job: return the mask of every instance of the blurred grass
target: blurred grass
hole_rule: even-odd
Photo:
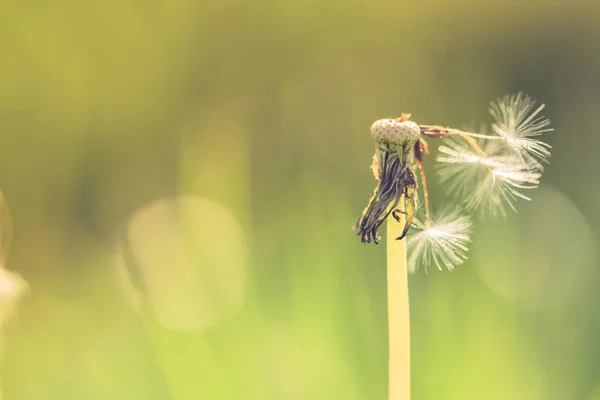
[[[14,240],[8,267],[21,272],[33,288],[18,317],[6,329],[6,350],[0,373],[5,399],[385,399],[387,358],[384,255],[381,248],[360,246],[351,228],[375,184],[369,169],[373,150],[367,129],[372,120],[411,111],[416,122],[450,125],[484,121],[489,100],[522,89],[544,103],[557,131],[547,137],[555,150],[542,185],[566,196],[564,202],[535,212],[552,191],[542,191],[505,225],[481,221],[470,261],[453,273],[419,272],[411,278],[413,399],[597,399],[600,379],[598,259],[599,208],[597,111],[600,106],[600,28],[597,23],[600,6],[586,2],[458,2],[414,3],[314,1],[174,1],[137,2],[3,1],[0,24],[0,183],[14,218]],[[157,198],[185,194],[206,197],[225,205],[241,223],[251,250],[247,300],[240,311],[213,328],[191,333],[172,332],[142,318],[131,308],[114,275],[112,263],[119,230],[133,212]],[[546,235],[537,248],[558,253],[562,263],[556,271],[519,262],[525,235]],[[556,272],[560,278],[575,281],[573,295],[550,310],[522,300],[529,290],[552,299]],[[578,225],[562,230],[565,209],[580,215]],[[448,201],[434,182],[431,194],[436,205]],[[488,284],[499,279],[516,299]],[[211,232],[218,220],[207,219],[201,228]],[[500,277],[484,275],[483,271],[502,271]]]

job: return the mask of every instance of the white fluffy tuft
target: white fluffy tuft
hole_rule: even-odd
[[[428,267],[434,265],[440,270],[444,267],[451,270],[456,266],[461,264],[467,259],[467,255],[468,250],[467,245],[470,241],[470,234],[472,230],[472,223],[470,218],[466,216],[462,216],[455,212],[442,214],[439,219],[431,221],[427,226],[419,221],[413,222],[412,234],[408,236],[408,261],[411,272],[414,272],[418,266]]]

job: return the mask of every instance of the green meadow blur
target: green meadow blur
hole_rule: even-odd
[[[428,2],[282,0],[278,1],[178,0],[80,2],[7,0],[0,13],[0,186],[12,213],[13,239],[6,267],[21,274],[32,289],[4,330],[0,374],[3,399],[260,399],[315,399],[374,400],[387,398],[387,326],[384,246],[363,246],[351,228],[376,184],[370,168],[373,146],[368,130],[372,121],[410,111],[415,122],[457,127],[489,122],[488,103],[499,96],[523,90],[544,104],[556,131],[546,136],[554,151],[541,185],[506,221],[478,220],[468,261],[453,272],[421,269],[410,277],[413,400],[600,400],[600,262],[598,258],[600,218],[600,129],[600,5],[582,1]],[[451,203],[434,177],[435,140],[429,140],[432,153],[426,162],[434,208]]]

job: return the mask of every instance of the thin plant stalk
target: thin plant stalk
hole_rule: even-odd
[[[396,238],[402,235],[405,217],[402,215],[400,223],[393,218],[387,218],[387,284],[388,306],[389,374],[389,400],[410,400],[410,320],[406,239],[396,240]]]

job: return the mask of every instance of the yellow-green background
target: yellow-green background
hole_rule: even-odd
[[[410,112],[418,123],[455,126],[489,120],[486,104],[499,95],[524,90],[543,103],[556,131],[546,137],[554,152],[540,189],[506,221],[478,221],[470,260],[454,272],[420,271],[410,278],[413,399],[600,400],[600,274],[597,254],[600,219],[600,5],[591,1],[419,1],[254,0],[68,1],[3,0],[0,4],[0,184],[13,216],[14,238],[7,267],[24,275],[32,291],[6,330],[1,375],[5,399],[385,399],[388,379],[384,247],[362,246],[351,228],[375,184],[369,167],[373,149],[367,128],[374,119]],[[207,329],[182,334],[145,323],[128,303],[111,267],[120,227],[131,213],[157,198],[187,193],[214,200],[231,210],[240,223],[249,249],[246,301],[236,313]],[[226,253],[228,234],[217,218],[206,218],[201,230],[220,233]],[[427,164],[435,206],[448,202],[434,178],[431,156]]]

